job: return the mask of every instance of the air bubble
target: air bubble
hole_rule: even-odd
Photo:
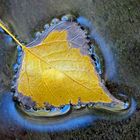
[[[40,32],[36,32],[35,35],[36,39],[37,38],[41,36],[41,33]]]
[[[50,28],[49,24],[45,24],[44,29],[47,30],[48,30],[49,26]]]
[[[22,49],[20,45],[17,46],[17,51],[20,52],[22,51]]]
[[[60,20],[58,18],[54,18],[53,20],[52,18],[51,25],[53,25],[59,23]]]

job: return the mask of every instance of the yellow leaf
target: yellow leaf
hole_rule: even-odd
[[[18,92],[23,94],[24,96],[28,96],[32,98],[32,100],[36,102],[38,107],[43,107],[45,102],[46,102],[54,106],[59,106],[71,103],[72,104],[77,104],[79,99],[84,103],[95,102],[99,102],[108,103],[112,102],[112,98],[110,94],[106,91],[104,89],[100,84],[100,80],[97,74],[93,64],[91,60],[90,56],[81,54],[81,47],[83,46],[76,47],[76,41],[74,41],[74,36],[70,40],[70,30],[65,29],[61,30],[54,30],[48,33],[44,40],[37,45],[23,49],[24,53],[22,64],[18,80]],[[83,35],[79,32],[79,36],[84,39]],[[77,25],[72,25],[75,26]]]

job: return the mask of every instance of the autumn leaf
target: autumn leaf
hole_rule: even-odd
[[[21,103],[23,107],[37,107],[42,108],[46,107],[51,109],[53,106],[57,107],[71,103],[73,105],[77,104],[79,100],[83,103],[95,103],[94,106],[88,106],[94,108],[106,109],[111,111],[116,112],[124,110],[129,107],[130,104],[121,101],[112,96],[100,79],[96,72],[94,64],[92,60],[88,54],[89,45],[84,32],[75,22],[60,22],[56,25],[52,26],[39,37],[32,42],[26,46],[19,42],[19,41],[0,20],[0,27],[8,34],[12,37],[14,41],[21,47],[20,49],[18,46],[18,52],[20,52],[20,58],[18,61],[18,68],[20,63],[21,63],[20,67],[14,78],[18,76],[18,80],[16,80],[16,93],[14,90],[14,99]],[[22,53],[22,64],[21,61],[21,55]],[[11,88],[15,89],[15,85]],[[61,113],[60,109],[57,113]]]
[[[76,23],[70,22],[60,22],[62,23],[51,28],[48,32],[44,34],[43,38],[37,40],[38,44],[32,43],[23,49],[24,53],[21,69],[19,75],[18,81],[18,85],[17,89],[19,93],[23,94],[24,96],[28,96],[32,98],[32,100],[36,102],[38,107],[43,107],[45,102],[46,102],[54,106],[58,106],[67,104],[71,103],[72,104],[77,104],[79,98],[83,103],[95,102],[99,102],[110,103],[112,100],[111,96],[103,88],[100,83],[100,79],[97,74],[91,59],[87,52],[88,48],[89,48],[84,31],[80,29],[80,28]]]

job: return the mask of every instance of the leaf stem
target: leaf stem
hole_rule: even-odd
[[[21,43],[20,42],[17,38],[16,40],[16,37],[11,33],[9,29],[7,29],[3,22],[0,20],[0,26],[5,32],[11,36],[16,43],[22,47],[22,49],[23,49],[27,47],[25,46]]]

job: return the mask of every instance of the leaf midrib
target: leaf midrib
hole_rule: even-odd
[[[34,56],[45,63],[46,64],[53,68],[54,69],[62,73],[70,79],[79,85],[80,85],[85,88],[92,91],[92,89],[82,84],[78,81],[74,79],[68,75],[64,72],[61,71],[57,69],[52,65],[48,63],[43,59],[34,53],[28,48],[27,47],[23,50],[26,51],[24,50],[28,51],[28,53],[32,54]]]

